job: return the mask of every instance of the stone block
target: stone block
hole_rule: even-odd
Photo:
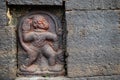
[[[6,7],[6,1],[4,0],[0,0],[0,9],[4,9],[5,11]]]
[[[14,80],[71,80],[69,78],[61,77],[19,77]]]
[[[98,76],[90,77],[86,77],[74,78],[70,78],[70,80],[119,80],[120,79],[120,75],[113,75],[109,76]]]
[[[8,1],[8,5],[62,5],[62,0],[6,0]]]
[[[7,24],[6,11],[6,4],[5,0],[0,0],[0,26],[5,26]]]
[[[102,1],[103,5],[103,9],[120,9],[119,3],[120,5],[120,0],[104,0]]]
[[[7,27],[0,27],[0,80],[13,80],[16,76],[16,66],[17,68],[16,59],[16,51],[17,53],[16,46],[16,38],[15,31],[13,27],[5,26]]]
[[[81,77],[75,78],[61,77],[19,77],[14,80],[119,80],[120,79],[120,75],[113,75],[111,76],[101,76],[87,77]]]
[[[120,0],[66,0],[66,10],[75,10],[73,9],[77,10],[75,9],[88,10],[94,10],[107,9],[120,9]]]
[[[91,9],[93,4],[93,0],[66,0],[66,4],[65,7],[66,5],[66,10],[73,10],[76,9],[74,10],[79,9]]]
[[[88,77],[87,80],[119,80],[120,79],[120,75],[113,75],[109,76],[98,76],[92,77]],[[79,80],[79,79],[78,78],[78,80]]]
[[[67,61],[67,65],[68,77],[73,77],[88,76],[109,75],[116,74],[120,74],[120,53],[119,55],[120,49],[120,27],[119,20],[120,16],[119,13],[120,11],[118,10],[99,10],[97,11],[67,11],[66,14],[67,26],[68,30],[67,45],[67,50],[69,54]]]

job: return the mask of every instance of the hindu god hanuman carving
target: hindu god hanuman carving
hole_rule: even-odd
[[[51,14],[42,12],[36,12],[38,13],[33,13],[29,15],[28,15],[22,19],[21,23],[19,24],[18,31],[20,41],[20,45],[21,44],[23,49],[24,49],[28,56],[28,62],[20,67],[20,70],[24,72],[33,72],[37,71],[37,68],[33,67],[34,63],[38,58],[38,57],[40,58],[39,54],[40,55],[41,55],[45,57],[47,59],[48,63],[49,66],[47,70],[50,71],[55,71],[53,72],[60,71],[63,69],[63,64],[60,63],[64,62],[63,55],[64,57],[62,49],[59,46],[58,49],[55,49],[54,43],[58,41],[58,36],[62,34],[60,32],[59,34],[56,30],[58,26],[56,25],[58,24],[55,19],[51,19],[54,17]],[[61,64],[61,67],[58,67],[58,65],[60,66]],[[51,22],[52,20],[52,24]]]

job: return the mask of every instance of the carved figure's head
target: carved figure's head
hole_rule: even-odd
[[[32,19],[32,24],[33,28],[38,29],[48,30],[49,26],[49,24],[47,20],[46,21],[45,17],[39,15],[35,15]]]

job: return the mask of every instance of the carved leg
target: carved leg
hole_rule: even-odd
[[[50,71],[57,72],[62,70],[63,69],[63,65],[56,64],[56,59],[55,59],[57,54],[60,54],[53,50],[53,49],[50,45],[46,45],[43,47],[44,51],[45,54],[43,55],[47,55],[49,67],[48,71],[49,70]],[[61,52],[61,51],[60,50],[60,52]]]
[[[29,60],[27,65],[26,63],[26,66],[30,66],[31,65],[36,61],[38,54],[38,52],[34,51],[30,51],[32,52],[28,52],[28,54]]]
[[[55,56],[50,56],[48,60],[48,63],[50,66],[54,66],[56,62],[55,60]]]
[[[20,70],[22,71],[29,72],[35,72],[37,70],[37,66],[32,64],[36,61],[38,54],[38,53],[34,51],[30,51],[28,52],[29,58],[28,63],[22,66],[21,66]]]
[[[51,46],[47,44],[48,45],[44,45],[43,50],[44,54],[42,55],[45,55],[48,59],[48,64],[51,66],[55,65],[56,63],[55,57],[56,53],[52,48]]]

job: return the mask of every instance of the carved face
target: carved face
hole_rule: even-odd
[[[35,16],[34,16],[32,21],[32,25],[34,29],[41,29],[48,30],[49,26],[49,24],[47,20],[42,16],[37,16],[39,15]]]

